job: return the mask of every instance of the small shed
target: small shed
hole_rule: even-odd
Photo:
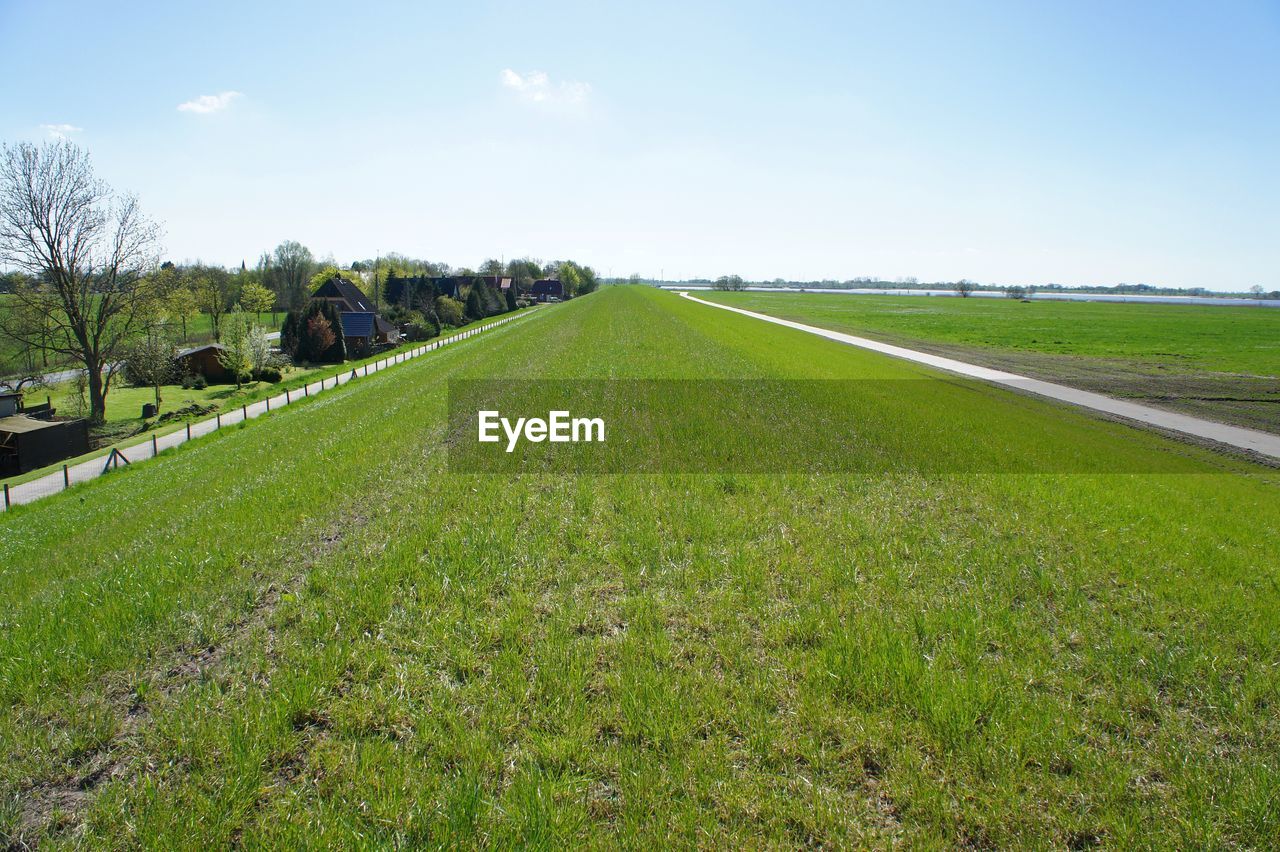
[[[226,349],[222,344],[213,343],[202,346],[185,349],[178,352],[175,357],[179,372],[202,376],[210,382],[232,382],[233,377],[220,361],[218,356]]]
[[[23,393],[19,392],[0,392],[0,417],[6,417],[11,416],[19,412],[22,408]]]
[[[53,421],[39,420],[21,415],[0,418],[0,476],[16,475],[89,452],[88,428],[86,420]]]

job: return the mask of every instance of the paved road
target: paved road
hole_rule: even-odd
[[[697,298],[682,290],[679,295],[694,302],[817,335],[829,339],[965,376],[987,381],[1147,425],[1280,459],[1280,436],[1192,417],[1065,386],[888,344],[873,340],[778,318]]]

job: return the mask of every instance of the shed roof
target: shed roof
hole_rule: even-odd
[[[0,418],[0,432],[20,434],[33,432],[61,425],[59,421],[44,421],[18,414]]]
[[[220,351],[225,349],[224,345],[217,343],[211,343],[205,345],[184,349],[176,353],[175,357],[180,358],[184,357],[206,350],[215,350]]]

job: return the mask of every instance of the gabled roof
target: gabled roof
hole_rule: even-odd
[[[363,292],[360,288],[350,281],[340,276],[335,276],[324,283],[312,294],[312,298],[337,298],[345,300],[353,312],[365,312],[373,310],[372,301]]]
[[[375,316],[372,312],[342,312],[340,316],[343,336],[347,338],[372,338]]]
[[[397,327],[387,321],[380,316],[375,314],[375,327],[378,333],[383,334],[389,333],[397,331]]]
[[[220,351],[225,349],[224,345],[217,343],[211,343],[204,345],[198,346],[181,350],[175,354],[175,358],[181,358],[206,350],[213,350]]]
[[[550,293],[562,293],[562,283],[557,279],[540,279],[533,283],[531,292],[535,294]]]

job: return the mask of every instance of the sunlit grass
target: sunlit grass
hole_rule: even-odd
[[[1274,798],[1280,680],[1280,505],[1275,474],[1033,400],[976,389],[944,391],[965,416],[1024,424],[1016,439],[1050,461],[1065,453],[1174,456],[1196,472],[1172,475],[456,475],[444,466],[445,388],[448,378],[908,378],[921,369],[640,288],[610,289],[320,396],[307,403],[0,517],[0,774],[9,836],[118,845],[627,845],[975,845],[1268,846],[1280,830]],[[877,415],[912,430],[946,429],[949,410],[882,395]],[[36,826],[19,827],[32,802],[106,764],[110,768],[62,818],[42,805]],[[1055,440],[1033,430],[1037,411]],[[1061,446],[1075,431],[1087,447]]]

